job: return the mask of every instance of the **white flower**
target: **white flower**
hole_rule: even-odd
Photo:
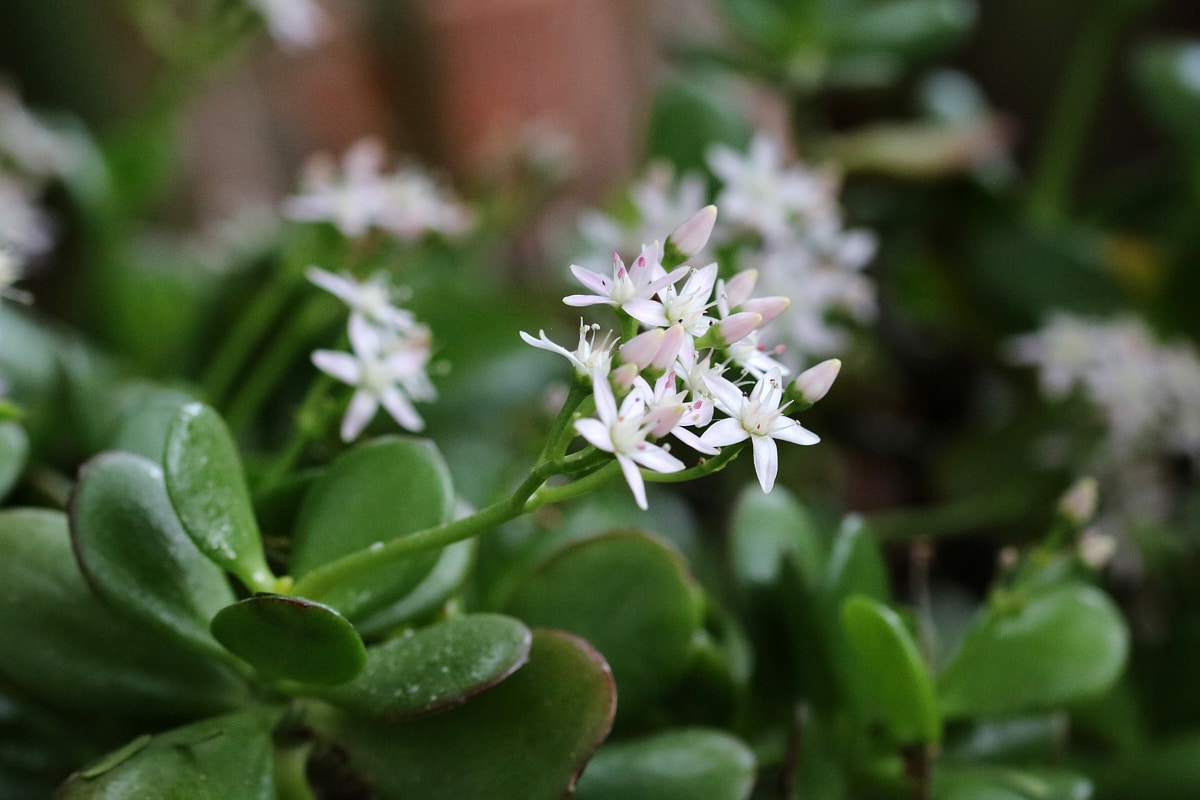
[[[787,406],[779,407],[782,396],[782,377],[777,370],[760,378],[749,396],[744,395],[738,387],[724,378],[709,376],[708,385],[718,407],[730,417],[719,420],[705,431],[700,439],[706,444],[719,447],[750,439],[756,473],[763,490],[769,493],[776,479],[778,467],[777,439],[803,445],[817,444],[819,437],[782,413]]]
[[[652,325],[679,325],[692,336],[702,336],[716,321],[705,313],[713,304],[712,295],[718,272],[718,264],[712,263],[702,268],[692,270],[683,286],[678,290],[672,285],[664,286],[659,293],[658,309],[653,312],[642,310],[645,318],[632,313],[640,321]]]
[[[575,351],[570,351],[551,341],[543,330],[539,330],[539,339],[523,331],[519,334],[526,343],[538,348],[561,355],[570,361],[578,375],[583,378],[588,378],[598,373],[607,376],[610,370],[612,343],[610,333],[606,333],[597,343],[595,334],[601,327],[597,324],[586,325],[581,318],[579,333],[579,342]]]
[[[641,375],[634,379],[632,391],[640,394],[647,409],[647,416],[657,417],[657,423],[649,435],[659,438],[670,434],[697,451],[709,455],[715,455],[720,451],[701,441],[700,437],[687,428],[694,427],[703,427],[711,421],[713,412],[712,400],[705,398],[689,400],[687,391],[676,391],[676,375],[673,371],[663,374],[652,387]]]
[[[652,320],[663,319],[662,307],[652,297],[681,279],[690,271],[690,267],[681,267],[667,274],[661,265],[661,245],[658,241],[644,247],[638,257],[628,269],[617,253],[613,253],[613,272],[610,278],[573,264],[570,269],[578,281],[594,293],[569,295],[563,299],[567,305],[578,307],[602,304],[619,308],[640,321],[644,318]]]
[[[325,350],[314,351],[312,361],[320,369],[340,381],[356,388],[342,423],[341,436],[344,441],[352,441],[360,434],[382,405],[400,426],[415,432],[424,429],[424,423],[412,404],[412,400],[432,400],[436,393],[425,372],[430,356],[430,344],[427,330],[418,325],[410,335],[396,336],[373,326],[362,316],[354,315],[349,321],[349,338],[353,353]]]
[[[319,6],[311,0],[248,0],[248,3],[256,9],[262,17],[272,37],[283,49],[301,49],[311,47],[319,43],[327,32],[328,21]]]
[[[630,392],[618,408],[607,377],[598,373],[594,376],[593,389],[597,418],[587,418],[576,421],[575,428],[581,436],[598,449],[614,454],[639,507],[644,510],[648,508],[643,480],[638,466],[662,473],[676,472],[684,469],[684,464],[661,447],[645,440],[659,421],[657,415],[647,414],[643,397],[638,392]]]
[[[459,236],[469,231],[472,223],[469,213],[425,172],[414,166],[408,166],[399,170],[385,182],[378,226],[405,240],[416,240],[430,231],[447,236]]]
[[[10,160],[18,171],[26,176],[41,179],[65,176],[76,169],[83,158],[79,144],[69,136],[51,128],[23,105],[15,89],[4,83],[0,83],[0,161]]]
[[[311,265],[305,274],[309,281],[339,298],[356,314],[362,315],[369,323],[399,332],[412,329],[416,322],[414,315],[409,311],[393,306],[391,302],[392,288],[387,276],[384,272],[377,273],[367,280],[360,282],[347,275],[336,275]]]
[[[50,248],[53,242],[48,221],[43,212],[37,207],[23,184],[0,174],[0,249],[4,249],[20,260],[43,253]]]
[[[593,211],[581,214],[578,225],[589,254],[601,258],[615,250],[627,251],[659,238],[666,231],[695,215],[696,209],[704,207],[707,190],[704,178],[694,174],[676,178],[673,166],[666,163],[657,163],[649,167],[641,179],[630,187],[628,195],[634,212],[628,220]]]
[[[382,142],[373,136],[358,141],[346,151],[342,159],[340,177],[336,165],[328,155],[320,154],[307,161],[302,179],[302,192],[284,200],[284,215],[295,220],[314,222],[323,221],[332,222],[346,237],[355,238],[367,233],[382,213],[386,195],[386,182],[382,172],[385,154]]]

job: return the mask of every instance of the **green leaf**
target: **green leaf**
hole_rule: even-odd
[[[31,509],[12,509],[0,512],[0,628],[0,674],[50,705],[78,712],[100,712],[152,717],[219,712],[246,700],[246,688],[226,667],[178,648],[158,632],[118,615],[92,593],[79,571],[72,553],[66,515],[57,512]]]
[[[202,552],[215,563],[238,577],[247,587],[261,591],[273,590],[275,582],[266,562],[241,463],[232,438],[224,422],[214,409],[199,403],[193,403],[182,408],[169,429],[164,459],[164,472],[169,495],[184,528]]]
[[[459,589],[465,581],[473,563],[477,540],[471,539],[450,545],[442,550],[437,562],[422,582],[408,594],[398,601],[356,621],[356,627],[366,639],[382,634],[395,627],[434,611]]]
[[[612,677],[602,657],[584,641],[562,632],[535,630],[528,664],[498,686],[455,709],[414,720],[386,723],[345,715],[329,719],[336,741],[349,755],[349,767],[367,781],[383,800],[462,800],[467,797],[494,800],[559,800],[567,795],[571,786],[611,727],[616,701]]]
[[[532,625],[560,628],[584,637],[601,651],[612,667],[621,700],[619,714],[623,720],[641,714],[679,680],[685,671],[690,648],[701,622],[694,584],[678,554],[660,541],[639,532],[616,532],[569,546],[556,554],[519,584],[506,603],[505,610]]]
[[[1024,598],[1010,596],[988,608],[976,622],[938,680],[942,712],[947,717],[991,716],[1049,709],[1101,694],[1113,685],[1125,666],[1129,647],[1129,633],[1119,610],[1107,596],[1091,586],[1071,585]]]
[[[170,428],[185,406],[196,401],[194,397],[180,390],[147,383],[138,383],[123,388],[116,401],[119,405],[118,415],[104,449],[118,450],[138,454],[158,462],[162,460]]]
[[[843,603],[841,611],[842,622],[861,673],[870,708],[881,720],[897,743],[904,745],[937,742],[941,736],[941,725],[931,679],[911,634],[896,613],[883,604],[862,595],[853,595]]]
[[[818,582],[824,562],[823,548],[809,515],[793,496],[781,488],[768,494],[755,490],[744,491],[735,507],[731,527],[732,570],[735,578],[744,592],[779,586],[783,562],[790,559],[798,566],[805,581],[810,584]]]
[[[581,778],[575,796],[576,800],[745,800],[754,786],[756,762],[753,752],[741,741],[721,731],[693,728],[671,730],[641,739],[605,745],[597,753]]]
[[[1061,770],[1021,770],[1004,767],[941,765],[935,772],[932,796],[934,800],[1088,800],[1094,795],[1091,781],[1081,775]]]
[[[201,554],[180,524],[166,492],[162,472],[156,464],[134,454],[106,452],[84,464],[69,505],[70,531],[80,569],[98,595],[132,621],[154,627],[193,649],[222,657],[223,652],[209,632],[209,621],[217,611],[235,599],[222,571]]]
[[[532,634],[520,620],[496,614],[475,614],[454,618],[389,640],[368,649],[366,664],[361,674],[349,684],[319,693],[323,699],[359,714],[392,718],[412,717],[462,704],[472,697],[498,684],[527,662]]]
[[[823,593],[837,608],[851,595],[862,595],[883,603],[891,594],[887,571],[876,537],[859,516],[851,515],[844,520],[833,542],[823,578]]]
[[[749,132],[741,118],[730,105],[726,96],[696,82],[677,81],[663,86],[656,94],[651,108],[647,134],[647,158],[661,158],[672,163],[681,171],[706,169],[706,156],[710,147],[721,142],[740,149],[750,140]]]
[[[279,710],[258,708],[200,722],[153,737],[142,737],[71,777],[56,796],[60,800],[234,800],[275,800],[273,729],[279,718]]]
[[[279,595],[260,594],[223,608],[212,620],[212,633],[221,644],[269,678],[288,679],[315,685],[339,685],[352,680],[362,671],[367,659],[365,647],[355,628],[332,608],[304,598]]]
[[[12,488],[24,470],[29,451],[29,439],[23,428],[16,421],[0,422],[0,501],[4,498]]]
[[[455,501],[448,469],[433,444],[419,439],[392,437],[373,440],[340,456],[311,487],[300,509],[295,532],[295,551],[290,573],[300,579],[339,558],[423,529],[439,526],[451,520]],[[404,597],[421,583],[439,559],[437,551],[420,553],[400,563],[362,573],[354,581],[314,598],[329,604],[353,619],[368,615]],[[297,591],[304,594],[303,583],[297,584]]]

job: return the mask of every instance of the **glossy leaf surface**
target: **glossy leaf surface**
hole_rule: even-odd
[[[448,469],[433,444],[422,440],[396,437],[374,440],[342,455],[311,487],[300,510],[295,531],[295,552],[290,572],[301,580],[312,571],[341,557],[451,520],[454,497]],[[365,615],[407,595],[426,577],[439,558],[436,550],[417,554],[400,563],[371,569],[348,583],[317,595],[305,592],[300,582],[296,590],[335,607],[352,619]]]
[[[155,463],[130,453],[108,453],[97,456],[83,466],[70,503],[69,515],[72,543],[81,569],[96,593],[130,619],[175,636],[196,650],[220,653],[221,649],[208,630],[212,615],[235,599],[222,571],[200,552],[180,524],[166,491],[162,472]]]
[[[622,532],[594,538],[563,549],[526,578],[507,601],[505,610],[535,626],[562,628],[583,637],[599,649],[611,665],[620,695],[619,715],[628,719],[641,713],[677,681],[685,669],[692,640],[701,623],[693,583],[676,551],[642,533]]]
[[[842,622],[856,660],[870,709],[883,723],[898,743],[907,744],[938,742],[941,736],[941,723],[933,691],[932,681],[911,635],[898,615],[883,604],[861,595],[856,595],[847,599],[842,607]]]
[[[266,564],[260,534],[254,515],[240,460],[233,440],[224,422],[214,409],[199,403],[193,403],[182,408],[169,429],[164,457],[164,470],[168,492],[184,528],[202,552],[215,563],[237,576],[247,587],[261,591],[273,589],[274,580]]]
[[[14,509],[0,512],[0,628],[0,673],[27,691],[59,708],[141,716],[158,716],[203,713],[226,709],[245,698],[245,686],[227,668],[178,648],[174,640],[118,614],[93,594],[80,573],[72,553],[66,515],[57,512],[31,509]]]
[[[527,662],[532,634],[520,620],[496,614],[474,614],[450,619],[386,641],[368,649],[366,664],[361,674],[347,685],[321,693],[323,698],[341,707],[363,715],[393,718],[410,717],[458,705],[501,682]]]
[[[276,800],[272,732],[279,712],[258,709],[207,720],[152,737],[142,737],[76,774],[60,789],[59,800],[235,800]]]
[[[212,631],[217,640],[230,651],[253,666],[266,677],[287,679],[318,685],[336,685],[348,682],[361,672],[366,661],[366,650],[355,628],[332,608],[300,597],[260,594],[224,608],[212,620]]]
[[[753,752],[741,741],[721,731],[695,728],[671,730],[637,740],[608,744],[600,749],[581,778],[576,795],[577,800],[743,800],[749,796],[755,781],[756,762]]]
[[[457,591],[466,579],[474,562],[477,540],[472,539],[453,544],[442,550],[435,565],[416,588],[399,600],[356,621],[356,626],[364,637],[376,636],[408,621],[433,612]]]
[[[1051,708],[1099,694],[1112,686],[1125,666],[1129,645],[1129,634],[1119,610],[1107,596],[1091,586],[1077,585],[1059,588],[1013,602],[1010,606],[988,608],[969,631],[939,679],[942,712],[948,717],[990,716]]]
[[[529,662],[504,682],[458,708],[415,720],[387,723],[346,716],[338,719],[335,736],[349,754],[350,768],[362,776],[384,800],[462,800],[467,797],[494,800],[557,800],[566,796],[575,779],[611,728],[616,701],[611,675],[602,657],[585,642],[562,632],[535,630]]]
[[[0,423],[0,499],[6,496],[16,482],[24,469],[29,450],[29,439],[23,428],[17,422],[5,421]]]

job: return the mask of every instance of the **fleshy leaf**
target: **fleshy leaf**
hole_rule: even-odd
[[[1009,602],[989,607],[968,632],[962,644],[941,675],[939,685],[942,713],[948,717],[1003,715],[1052,708],[1100,694],[1114,684],[1124,667],[1129,647],[1129,634],[1120,612],[1107,596],[1091,586],[1070,585],[1021,599],[1008,597]]]
[[[273,729],[278,720],[278,710],[259,708],[203,721],[153,737],[141,737],[71,777],[56,796],[62,800],[233,800],[275,800]]]
[[[899,744],[931,743],[939,741],[941,736],[941,722],[934,696],[932,681],[911,635],[898,615],[883,604],[862,595],[854,595],[843,603],[841,613],[842,621],[860,671],[869,705]]]
[[[1088,800],[1094,795],[1091,781],[1081,775],[1061,770],[1020,770],[1006,767],[945,765],[939,768],[935,774],[932,796],[934,800]]]
[[[434,567],[417,587],[398,601],[356,621],[356,626],[362,635],[367,638],[376,636],[408,621],[434,611],[459,589],[465,580],[473,564],[477,541],[472,539],[456,543],[443,549]]]
[[[29,451],[29,439],[23,428],[18,423],[11,421],[0,422],[0,500],[5,497],[23,472]]]
[[[454,499],[448,468],[432,443],[419,439],[391,437],[372,441],[340,456],[309,490],[298,515],[291,573],[299,579],[296,591],[331,605],[353,620],[368,614],[406,596],[427,576],[438,560],[437,551],[422,552],[397,564],[370,570],[344,585],[318,593],[305,591],[304,577],[339,558],[403,536],[448,522],[453,515]]]
[[[768,494],[755,490],[744,492],[736,505],[732,526],[732,564],[735,577],[743,588],[748,591],[779,585],[783,559],[791,559],[798,565],[806,581],[817,582],[824,560],[821,544],[806,510],[783,488]]]
[[[496,614],[476,614],[451,619],[389,640],[368,649],[366,664],[361,674],[349,684],[319,693],[321,697],[341,707],[359,714],[392,718],[410,717],[458,705],[501,682],[527,662],[532,634],[520,620]]]
[[[79,572],[72,553],[66,515],[51,510],[13,509],[0,512],[0,629],[0,674],[47,703],[76,712],[91,711],[156,717],[222,711],[245,699],[245,686],[226,667],[176,647],[160,633],[122,617],[94,595]]]
[[[266,563],[259,531],[254,515],[241,463],[233,440],[224,422],[215,410],[200,403],[191,403],[181,409],[169,429],[164,457],[164,472],[169,495],[184,528],[202,552],[215,563],[235,575],[249,588],[265,592],[274,588],[274,579]]]
[[[564,548],[519,584],[505,605],[505,610],[530,624],[564,629],[583,637],[597,647],[611,664],[621,700],[618,712],[622,719],[632,718],[645,711],[683,676],[692,641],[701,623],[694,585],[679,554],[658,540],[634,531],[608,534]]]
[[[755,781],[756,760],[752,751],[741,741],[721,731],[694,728],[671,730],[638,740],[609,744],[600,749],[581,778],[575,796],[576,800],[743,800],[749,796]]]
[[[415,720],[387,723],[343,715],[332,720],[339,745],[349,754],[349,767],[369,783],[383,800],[462,800],[467,797],[494,800],[558,800],[566,796],[575,780],[610,729],[616,703],[611,673],[602,657],[585,642],[562,632],[535,630],[528,664],[498,686],[457,708]]]
[[[288,679],[316,685],[338,685],[350,681],[361,672],[366,662],[366,650],[355,628],[332,608],[304,598],[269,594],[260,594],[223,608],[212,620],[212,633],[228,650],[252,665],[266,677]]]
[[[201,554],[183,529],[168,498],[161,470],[153,462],[129,453],[105,453],[94,458],[83,466],[70,503],[69,518],[73,546],[82,572],[97,594],[131,620],[156,628],[198,650],[223,656],[220,647],[209,632],[209,621],[217,611],[235,599],[222,571]]]

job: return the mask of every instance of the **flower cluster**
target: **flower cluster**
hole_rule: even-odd
[[[788,347],[794,365],[809,363],[845,348],[845,332],[835,319],[840,316],[861,324],[872,321],[876,311],[874,284],[863,272],[877,249],[873,235],[862,229],[846,229],[837,199],[841,184],[835,172],[786,164],[780,143],[760,132],[744,152],[723,145],[714,146],[708,154],[708,165],[720,183],[715,202],[722,210],[722,221],[713,232],[714,242],[728,251],[742,270],[755,270],[761,291],[794,299],[788,316],[769,326],[770,335]],[[580,230],[592,249],[635,248],[688,210],[699,205],[705,194],[705,181],[696,175],[676,176],[668,166],[656,165],[629,190],[630,212],[617,217],[590,211],[580,219]]]
[[[414,165],[404,166],[390,173],[384,171],[385,151],[379,139],[368,137],[354,144],[343,156],[340,168],[328,155],[314,156],[305,166],[301,192],[285,200],[284,212],[289,218],[300,221],[332,223],[347,237],[356,239],[376,228],[404,241],[415,241],[430,233],[451,237],[467,234],[473,223],[471,214],[447,189],[439,185],[425,172]]]
[[[723,447],[750,441],[757,476],[764,491],[770,491],[778,473],[777,441],[814,445],[819,438],[785,412],[805,408],[825,395],[841,364],[834,359],[807,370],[790,387],[784,386],[788,368],[774,359],[770,351],[756,342],[761,327],[788,308],[787,297],[751,297],[757,277],[751,270],[722,280],[716,262],[697,268],[674,265],[668,254],[690,259],[705,246],[716,220],[716,208],[709,205],[680,225],[663,245],[654,240],[629,266],[614,252],[611,274],[600,274],[573,264],[571,271],[589,293],[568,295],[564,302],[575,307],[602,305],[616,309],[624,339],[612,332],[599,336],[599,325],[581,324],[579,342],[573,351],[554,343],[543,332],[536,338],[522,331],[526,343],[562,355],[573,365],[578,381],[592,392],[596,415],[575,420],[575,431],[596,449],[614,455],[640,508],[647,508],[642,469],[664,474],[684,470],[686,465],[661,442],[670,436],[704,456],[716,456]]]
[[[1110,448],[1119,458],[1154,453],[1200,455],[1200,358],[1190,345],[1160,343],[1142,321],[1131,317],[1098,321],[1058,312],[1041,330],[1015,338],[1009,344],[1009,358],[1018,363],[1037,367],[1042,391],[1049,399],[1063,399],[1076,390],[1101,413]]]
[[[393,291],[388,277],[380,272],[362,283],[346,275],[337,275],[311,266],[306,275],[312,283],[336,296],[349,307],[348,336],[351,352],[318,349],[312,355],[313,364],[332,377],[355,388],[340,429],[341,438],[348,442],[357,438],[382,406],[402,428],[416,432],[423,429],[424,422],[412,403],[435,400],[436,391],[429,378],[427,370],[431,355],[431,336],[428,327],[418,322],[411,312],[393,305]]]

